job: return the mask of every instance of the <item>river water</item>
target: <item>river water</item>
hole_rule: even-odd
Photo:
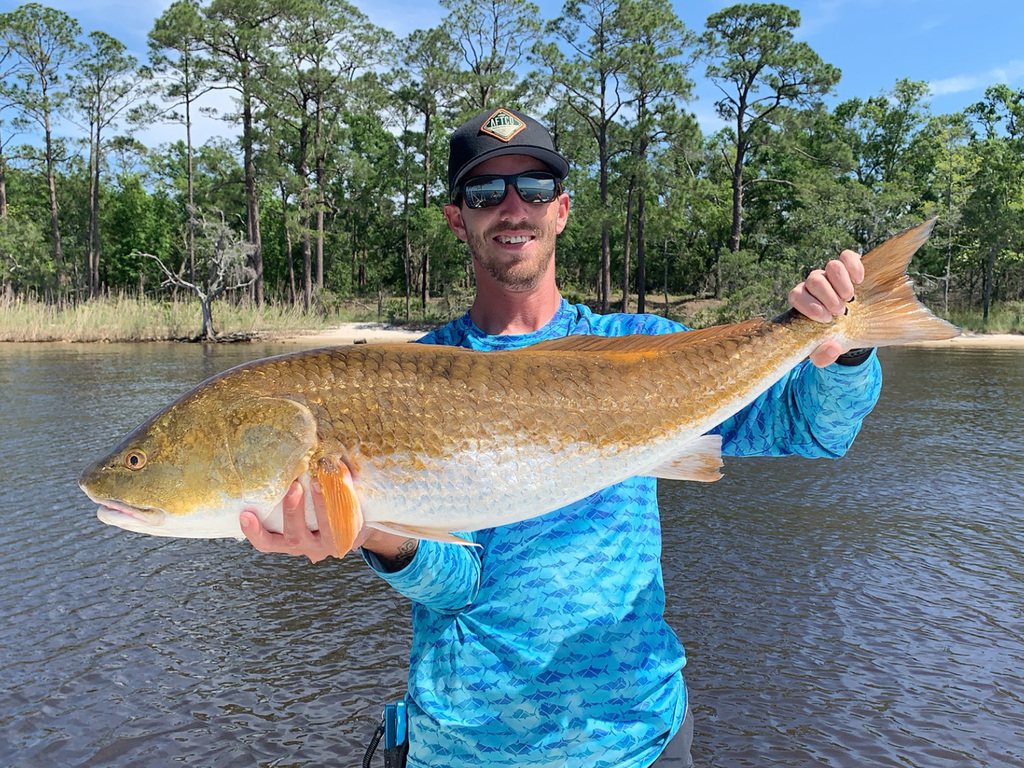
[[[886,381],[882,399],[848,456],[841,460],[727,459],[725,480],[713,485],[662,482],[668,616],[688,649],[687,677],[696,719],[694,757],[700,766],[895,766],[1024,766],[1024,351],[908,348],[882,351]],[[102,526],[74,481],[82,466],[178,393],[219,370],[281,349],[259,346],[146,345],[0,345],[0,477],[3,493],[0,575],[0,766],[356,766],[384,703],[402,695],[409,642],[409,609],[355,558],[312,565],[301,559],[259,554],[242,542],[157,539]]]

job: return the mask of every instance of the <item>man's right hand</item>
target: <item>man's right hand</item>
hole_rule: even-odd
[[[323,496],[316,482],[311,482],[311,494],[318,527],[318,531],[310,531],[306,524],[302,485],[295,480],[286,494],[283,503],[283,533],[271,532],[264,527],[255,513],[248,510],[242,512],[240,519],[242,531],[248,541],[260,552],[289,554],[308,557],[311,562],[318,562],[336,554],[336,544],[330,530]],[[377,555],[388,569],[394,571],[400,570],[411,561],[418,547],[418,541],[364,526],[353,543],[352,551],[363,547]]]

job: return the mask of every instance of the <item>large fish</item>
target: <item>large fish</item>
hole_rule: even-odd
[[[905,272],[911,257],[930,234],[932,221],[897,235],[864,257],[865,278],[844,316],[824,325],[792,311],[779,317],[659,336],[602,337],[572,336],[513,351],[482,352],[419,344],[362,345],[298,352],[244,364],[201,383],[129,434],[106,456],[83,470],[79,485],[100,507],[98,517],[105,523],[148,534],[182,537],[241,537],[239,514],[251,508],[269,529],[281,531],[283,496],[296,478],[306,486],[315,475],[324,491],[330,528],[341,555],[347,552],[362,524],[415,537],[451,540],[449,533],[497,526],[544,514],[633,475],[699,480],[717,479],[721,463],[719,438],[701,436],[755,399],[826,340],[835,339],[847,347],[872,347],[953,337],[960,332],[918,303]],[[307,503],[307,522],[314,527],[316,518]]]

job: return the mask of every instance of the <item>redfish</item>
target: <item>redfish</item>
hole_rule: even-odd
[[[100,507],[98,517],[106,523],[146,534],[181,537],[241,537],[239,514],[252,509],[269,529],[281,531],[282,499],[294,479],[307,485],[315,475],[324,491],[329,524],[340,555],[348,551],[362,525],[415,537],[455,541],[450,532],[493,527],[544,514],[634,475],[708,481],[720,477],[720,439],[704,433],[754,400],[826,340],[835,339],[848,349],[954,337],[960,331],[932,314],[915,297],[905,268],[932,231],[932,220],[895,236],[863,257],[865,277],[845,315],[827,323],[814,322],[793,310],[778,317],[665,335],[616,337],[572,336],[513,351],[483,352],[421,344],[360,345],[298,352],[247,363],[205,381],[142,424],[80,475],[79,485]],[[307,506],[307,523],[316,526],[312,508]]]

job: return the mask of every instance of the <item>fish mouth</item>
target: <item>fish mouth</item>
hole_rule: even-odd
[[[135,507],[110,499],[92,499],[98,503],[97,516],[100,521],[106,524],[132,531],[143,533],[153,533],[155,529],[159,529],[164,525],[166,513],[160,509]]]

